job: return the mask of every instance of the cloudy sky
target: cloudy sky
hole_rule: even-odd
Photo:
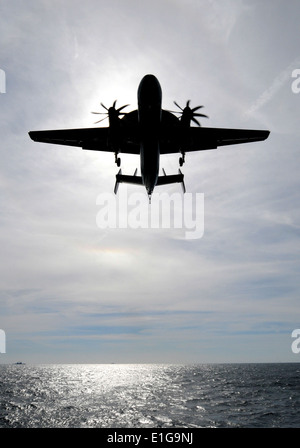
[[[6,333],[6,354],[0,354],[0,362],[54,363],[155,362],[195,363],[210,362],[299,362],[299,356],[291,351],[292,331],[300,327],[300,279],[299,275],[300,197],[300,129],[299,125],[300,95],[292,91],[294,70],[300,69],[299,30],[300,5],[298,0],[156,0],[149,2],[134,0],[51,0],[0,0],[0,68],[5,74],[7,83],[0,85],[0,110],[1,150],[0,180],[1,190],[0,327]],[[138,83],[146,73],[156,74],[163,88],[163,108],[174,109],[174,99],[183,106],[189,98],[192,106],[205,105],[204,112],[211,118],[201,121],[204,126],[268,129],[272,132],[265,142],[188,154],[183,168],[187,193],[204,193],[204,236],[189,241],[179,229],[102,229],[96,223],[99,195],[113,191],[117,169],[113,155],[74,148],[35,143],[27,136],[30,130],[85,127],[94,127],[95,117],[89,112],[101,109],[100,101],[109,106],[118,98],[118,105],[130,104],[129,110],[135,110]],[[122,172],[131,174],[139,164],[138,157],[122,155]],[[178,155],[163,158],[161,165],[169,174],[178,172]],[[180,185],[160,187],[160,192],[180,192]],[[143,191],[138,187],[128,187],[128,192]]]

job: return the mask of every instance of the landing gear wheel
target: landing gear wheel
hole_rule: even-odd
[[[115,152],[115,163],[116,163],[119,168],[121,164],[121,160],[118,156],[118,152]]]
[[[182,167],[185,161],[183,157],[180,157],[179,159],[179,163],[180,167]]]

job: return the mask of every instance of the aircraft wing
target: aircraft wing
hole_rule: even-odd
[[[99,127],[97,128],[67,129],[55,130],[30,131],[29,135],[33,141],[53,144],[80,147],[83,149],[110,152],[115,152],[114,147],[109,142],[109,127]],[[121,144],[121,150],[120,152],[132,154],[139,154],[139,147],[134,140],[128,135],[125,139],[123,135],[120,136]]]
[[[197,151],[215,149],[220,146],[232,145],[265,140],[269,135],[270,132],[266,130],[231,129],[226,128],[191,127],[187,129],[179,130],[179,133],[173,132],[174,137],[166,138],[161,150],[161,154],[175,153],[182,150],[186,152],[193,151]]]
[[[163,127],[161,138],[161,154],[169,154],[173,153],[215,149],[219,146],[238,144],[265,140],[269,135],[269,131],[261,130],[230,129],[220,128],[191,127],[187,129],[172,125]],[[55,130],[30,131],[29,135],[32,140],[39,142],[62,145],[80,147],[83,149],[110,152],[115,152],[115,148],[109,142],[109,127],[99,127],[97,128],[67,129]],[[135,126],[128,127],[120,131],[119,140],[119,151],[122,153],[135,154],[139,154],[140,150],[137,130]]]

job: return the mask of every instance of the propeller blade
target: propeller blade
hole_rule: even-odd
[[[102,103],[101,102],[101,106],[108,111],[108,108]]]
[[[190,107],[189,106],[191,100],[188,100],[186,104],[186,107]]]
[[[194,112],[199,109],[205,107],[202,105],[200,106],[198,106],[190,110],[192,110],[192,112]]]
[[[106,117],[100,120],[95,122],[94,124],[95,124],[99,123],[103,121],[108,117]]]
[[[118,109],[117,110],[118,113],[120,113],[122,109],[123,109],[129,106],[129,104],[123,106]]]
[[[182,111],[184,110],[174,101],[174,104]]]
[[[107,115],[107,113],[95,112],[90,112],[93,114],[98,114]]]
[[[196,120],[193,116],[192,118],[193,123],[194,122],[199,126],[201,126],[197,119]]]
[[[194,113],[193,115],[195,118],[195,116],[199,117],[203,117],[210,118],[208,116],[204,114]]]

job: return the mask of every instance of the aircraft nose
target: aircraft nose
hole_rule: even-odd
[[[160,84],[158,80],[155,76],[151,74],[146,74],[143,78],[140,83],[138,91],[138,96],[139,102],[143,102],[150,103],[155,102],[155,103],[160,101],[162,93]]]
[[[158,81],[156,77],[152,74],[148,74],[146,75],[142,78],[141,83],[158,83]]]

